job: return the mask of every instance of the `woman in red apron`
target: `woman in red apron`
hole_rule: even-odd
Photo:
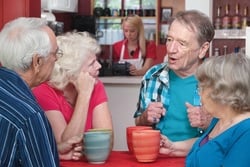
[[[117,42],[113,44],[113,61],[116,62],[123,63],[127,62],[130,63],[129,72],[130,75],[139,76],[144,75],[149,68],[153,65],[154,61],[156,58],[156,45],[154,41],[146,41],[144,31],[144,26],[142,20],[139,16],[135,15],[131,16],[129,16],[123,19],[122,23],[122,27],[125,39]]]

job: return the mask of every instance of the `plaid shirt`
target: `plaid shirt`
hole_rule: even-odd
[[[169,91],[168,93],[169,87],[169,74],[168,72],[169,70],[166,63],[163,63],[152,67],[144,76],[142,81],[141,86],[138,104],[137,105],[137,110],[134,115],[134,117],[138,117],[139,116],[145,111],[149,104],[150,103],[154,101],[159,101],[163,102],[164,107],[167,109],[169,104]]]
[[[166,63],[163,63],[152,67],[145,75],[142,80],[138,103],[137,104],[137,110],[134,115],[134,119],[135,118],[141,115],[146,109],[151,102],[158,101],[163,103],[164,107],[167,111],[167,117],[166,115],[160,119],[160,122],[155,125],[154,124],[154,128],[159,129],[161,133],[167,136],[174,141],[178,141],[200,136],[201,134],[199,129],[191,127],[186,113],[185,102],[189,102],[193,105],[199,105],[200,97],[198,93],[197,81],[193,75],[183,80],[183,83],[181,84],[186,91],[182,93],[180,88],[179,92],[181,97],[177,99],[176,95],[169,96],[172,89],[170,89],[170,80],[169,80],[171,72],[168,67]],[[170,104],[170,98],[174,101]],[[178,106],[172,106],[176,104]]]

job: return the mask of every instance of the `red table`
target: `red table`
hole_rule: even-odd
[[[155,162],[147,163],[143,163],[137,162],[137,161],[133,155],[126,151],[112,151],[110,156],[106,163],[102,164],[89,164],[86,160],[76,161],[61,161],[60,164],[61,167],[92,167],[96,166],[111,167],[184,167],[185,165],[185,158],[175,158],[165,157],[162,155],[161,154]]]

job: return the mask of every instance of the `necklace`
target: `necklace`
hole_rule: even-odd
[[[135,51],[135,49],[128,48],[128,51],[129,55],[131,58],[134,57]]]
[[[130,58],[134,57],[135,51],[137,47],[137,44],[133,44],[129,45],[128,43],[127,47]]]

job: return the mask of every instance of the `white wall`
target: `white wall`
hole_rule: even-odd
[[[135,125],[133,116],[135,111],[136,111],[136,104],[137,104],[140,87],[140,84],[105,84],[104,82],[105,87],[109,100],[109,106],[111,111],[114,129],[114,145],[113,150],[119,151],[124,150],[128,150],[127,146],[126,137],[126,127]]]
[[[117,77],[100,77],[100,79],[104,84],[108,97],[109,102],[108,100],[109,107],[111,111],[114,129],[114,145],[113,150],[119,151],[122,150],[128,150],[127,146],[126,137],[126,127],[135,125],[135,122],[133,116],[136,110],[137,103],[139,94],[140,86],[141,81],[142,77],[128,76],[119,76],[121,77],[115,76]]]
[[[185,0],[185,9],[188,10],[195,9],[200,11],[204,13],[210,17],[212,21],[213,11],[212,10],[213,4],[212,0]],[[210,47],[209,50],[210,56],[212,53],[212,47]]]
[[[210,17],[212,18],[212,0],[185,0],[185,9],[187,10],[194,9],[199,10],[206,14]]]

